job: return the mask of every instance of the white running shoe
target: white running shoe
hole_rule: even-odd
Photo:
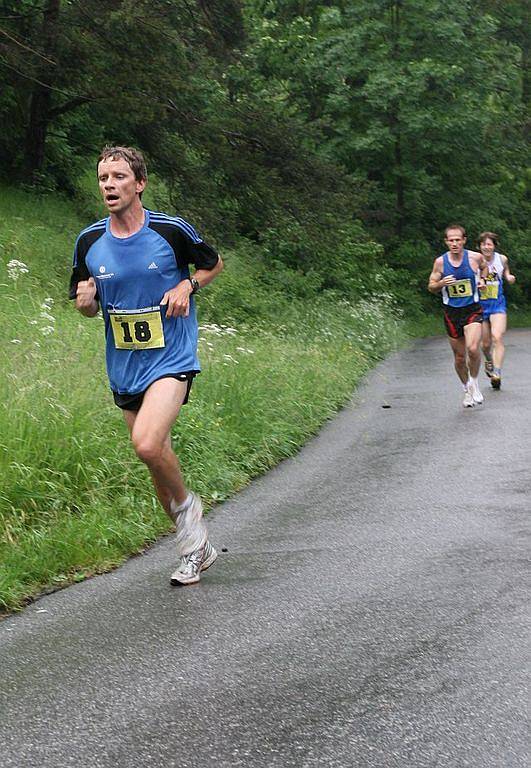
[[[473,400],[475,404],[483,404],[484,398],[478,387],[474,382],[469,382],[469,390],[471,393]]]
[[[475,406],[475,402],[471,391],[471,386],[469,385],[465,393],[463,401],[463,406],[466,407],[473,407]]]
[[[203,547],[194,552],[183,556],[181,559],[178,567],[171,576],[171,585],[187,585],[199,582],[201,572],[208,569],[215,561],[218,555],[214,548],[207,539]]]

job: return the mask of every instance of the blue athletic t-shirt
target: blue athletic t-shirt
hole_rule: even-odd
[[[200,370],[197,354],[198,330],[194,299],[190,297],[190,311],[187,317],[166,317],[167,306],[159,306],[164,294],[189,276],[189,263],[200,269],[212,269],[218,262],[218,254],[201,239],[193,227],[182,219],[146,210],[144,226],[128,238],[117,238],[110,232],[110,218],[95,223],[83,231],[76,241],[69,297],[75,298],[78,282],[93,277],[96,283],[97,293],[105,322],[107,372],[112,391],[122,394],[135,394],[145,391],[151,383],[166,374]]]
[[[477,285],[476,273],[470,265],[468,251],[464,250],[461,264],[456,268],[449,262],[449,252],[443,253],[443,277],[453,275],[456,279],[456,283],[452,285],[443,287],[441,292],[444,305],[455,307],[461,307],[470,305],[479,301],[479,297]]]

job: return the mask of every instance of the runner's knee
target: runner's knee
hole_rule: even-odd
[[[133,447],[138,458],[143,462],[149,466],[155,465],[159,463],[164,453],[165,445],[148,437],[144,437],[137,439],[134,436],[132,440]]]

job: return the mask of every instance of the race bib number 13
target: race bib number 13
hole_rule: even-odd
[[[453,298],[459,298],[472,296],[472,287],[470,279],[463,279],[457,281],[453,284],[447,286],[448,295]]]
[[[108,311],[114,339],[116,349],[127,349],[134,350],[163,348],[165,344],[160,309],[149,308],[144,310],[126,311]]]

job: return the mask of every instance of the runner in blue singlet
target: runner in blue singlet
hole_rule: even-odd
[[[85,228],[76,241],[70,295],[83,315],[93,318],[101,308],[105,324],[107,370],[115,402],[122,410],[136,454],[149,468],[157,496],[166,512],[176,525],[179,565],[171,577],[172,584],[190,584],[199,581],[200,573],[212,565],[218,555],[207,537],[200,498],[187,490],[170,439],[171,428],[188,396],[193,378],[200,370],[197,355],[197,323],[193,296],[222,270],[222,262],[217,253],[201,239],[192,226],[182,219],[146,210],[142,207],[141,196],[147,182],[147,170],[141,153],[131,147],[105,147],[98,160],[98,183],[110,217]],[[196,268],[190,276],[189,264]]]
[[[428,290],[433,293],[441,292],[444,308],[444,322],[454,356],[454,366],[464,390],[463,406],[468,407],[483,403],[483,396],[480,391],[478,381],[482,315],[478,290],[483,285],[484,279],[479,272],[484,270],[484,261],[480,253],[465,250],[466,233],[462,225],[449,225],[445,231],[445,240],[448,251],[435,259],[428,283]]]
[[[483,310],[484,322],[482,328],[482,347],[485,360],[485,373],[490,379],[493,389],[501,389],[501,372],[505,351],[503,338],[507,325],[507,310],[504,292],[504,279],[510,284],[514,283],[516,278],[510,271],[507,256],[501,254],[496,251],[498,244],[498,236],[491,232],[483,232],[478,239],[479,246],[488,268],[486,279],[486,287],[480,293],[480,302]]]

